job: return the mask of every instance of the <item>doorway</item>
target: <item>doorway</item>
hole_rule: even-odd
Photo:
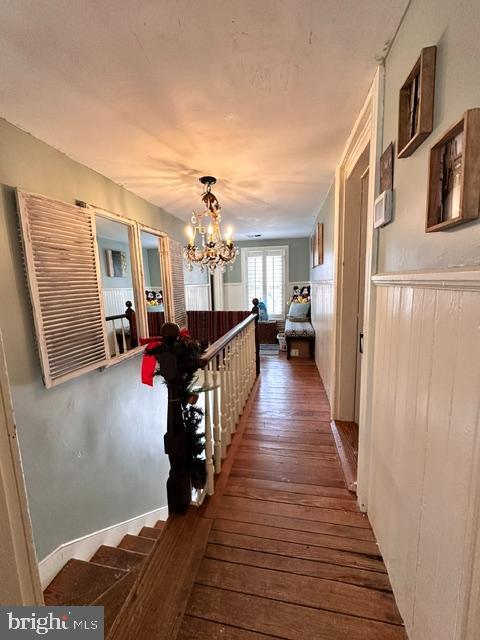
[[[370,479],[372,390],[374,347],[376,292],[371,280],[376,271],[378,232],[374,228],[373,214],[375,198],[379,191],[380,173],[380,158],[382,151],[382,119],[384,79],[384,68],[379,66],[364,104],[350,135],[336,171],[335,186],[334,300],[332,372],[332,427],[342,459],[340,433],[335,427],[336,423],[344,421],[358,426],[349,441],[356,443],[351,447],[347,446],[347,450],[358,449],[358,465],[354,475],[347,481],[350,487],[357,490],[357,500],[362,511],[367,511]],[[359,243],[360,236],[364,242],[364,250]],[[360,263],[364,275],[358,273]],[[360,252],[366,255],[360,262]],[[363,305],[363,313],[359,306],[360,300]],[[359,290],[360,279],[363,291]],[[363,353],[357,354],[360,346]]]
[[[369,186],[370,143],[367,143],[347,177],[344,184],[343,255],[341,264],[342,308],[337,329],[339,342],[339,364],[342,374],[337,392],[337,399],[332,426],[344,470],[348,488],[352,491],[356,492],[358,461],[362,359],[364,336],[364,325],[367,225]]]

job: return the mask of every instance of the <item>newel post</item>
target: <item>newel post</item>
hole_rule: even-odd
[[[253,298],[252,301],[253,306],[251,312],[251,313],[255,315],[255,342],[256,364],[256,375],[258,376],[260,373],[260,364],[259,341],[259,334],[258,330],[259,314],[259,298]]]
[[[187,460],[187,438],[183,421],[181,400],[180,381],[177,363],[177,357],[174,346],[179,334],[179,327],[171,323],[165,323],[161,329],[161,335],[167,348],[164,352],[158,355],[159,371],[167,386],[168,394],[167,431],[164,437],[164,449],[169,458],[170,470],[167,482],[167,496],[169,513],[185,514],[191,501],[191,483]]]

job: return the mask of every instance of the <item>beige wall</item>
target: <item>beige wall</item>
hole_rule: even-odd
[[[378,283],[375,317],[375,360],[373,388],[368,510],[409,635],[410,640],[473,640],[478,637],[478,626],[466,631],[466,622],[478,609],[478,599],[472,598],[468,614],[468,598],[472,583],[471,566],[477,566],[474,582],[480,584],[480,550],[475,551],[475,539],[479,526],[480,413],[479,402],[480,376],[480,269],[471,269],[480,264],[480,222],[476,222],[445,232],[430,234],[424,232],[429,148],[467,108],[480,106],[480,3],[472,1],[413,0],[386,62],[384,148],[397,137],[398,91],[423,46],[438,45],[434,132],[410,158],[395,160],[395,211],[393,223],[380,230],[379,271],[390,274]],[[462,274],[456,268],[468,265],[471,270]],[[407,275],[398,272],[418,270],[422,273]],[[434,271],[438,269],[445,270],[440,278]]]
[[[380,231],[378,272],[390,272],[480,264],[480,220],[443,232],[426,234],[424,230],[425,221],[429,149],[454,122],[458,120],[466,109],[480,106],[480,2],[472,0],[413,0],[386,61],[385,112],[383,140],[385,147],[397,138],[398,114],[398,91],[424,46],[437,45],[437,61],[434,130],[410,158],[395,159],[395,199],[394,222]]]
[[[0,325],[3,333],[38,557],[42,557],[62,543],[165,505],[168,461],[163,452],[163,435],[166,424],[166,389],[158,382],[154,390],[141,385],[139,377],[140,358],[136,357],[102,372],[96,371],[47,391],[43,386],[37,354],[30,305],[25,284],[18,236],[14,186],[68,202],[79,199],[125,215],[167,232],[178,239],[182,237],[183,223],[97,173],[73,161],[63,154],[0,119],[0,282],[1,288]]]

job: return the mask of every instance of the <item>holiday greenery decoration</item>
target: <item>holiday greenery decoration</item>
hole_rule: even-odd
[[[179,452],[184,462],[185,472],[189,475],[191,485],[196,489],[204,488],[206,480],[206,471],[204,455],[205,446],[204,435],[200,428],[204,412],[194,404],[199,397],[191,392],[201,352],[200,344],[190,336],[187,329],[179,330],[177,324],[165,323],[162,328],[160,337],[140,341],[146,345],[142,365],[142,383],[152,386],[154,376],[161,375],[169,388],[169,403],[180,404],[179,411],[169,406],[169,423],[167,430],[166,451],[170,457],[174,455],[177,464]],[[174,398],[170,398],[172,390]]]
[[[204,433],[199,430],[204,413],[201,409],[193,405],[186,405],[183,410],[183,416],[187,439],[187,462],[189,469],[192,486],[196,489],[201,489],[205,486],[206,480],[206,471],[205,460],[203,456],[205,449]]]

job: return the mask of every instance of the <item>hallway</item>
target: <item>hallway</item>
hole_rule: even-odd
[[[212,522],[207,546],[188,601],[179,637],[183,640],[203,639],[258,640],[272,638],[296,640],[398,640],[406,638],[382,560],[367,518],[359,510],[353,497],[346,488],[330,428],[328,400],[313,360],[287,360],[282,356],[263,357],[260,381],[237,430],[230,458],[216,484],[216,493],[200,513]]]

